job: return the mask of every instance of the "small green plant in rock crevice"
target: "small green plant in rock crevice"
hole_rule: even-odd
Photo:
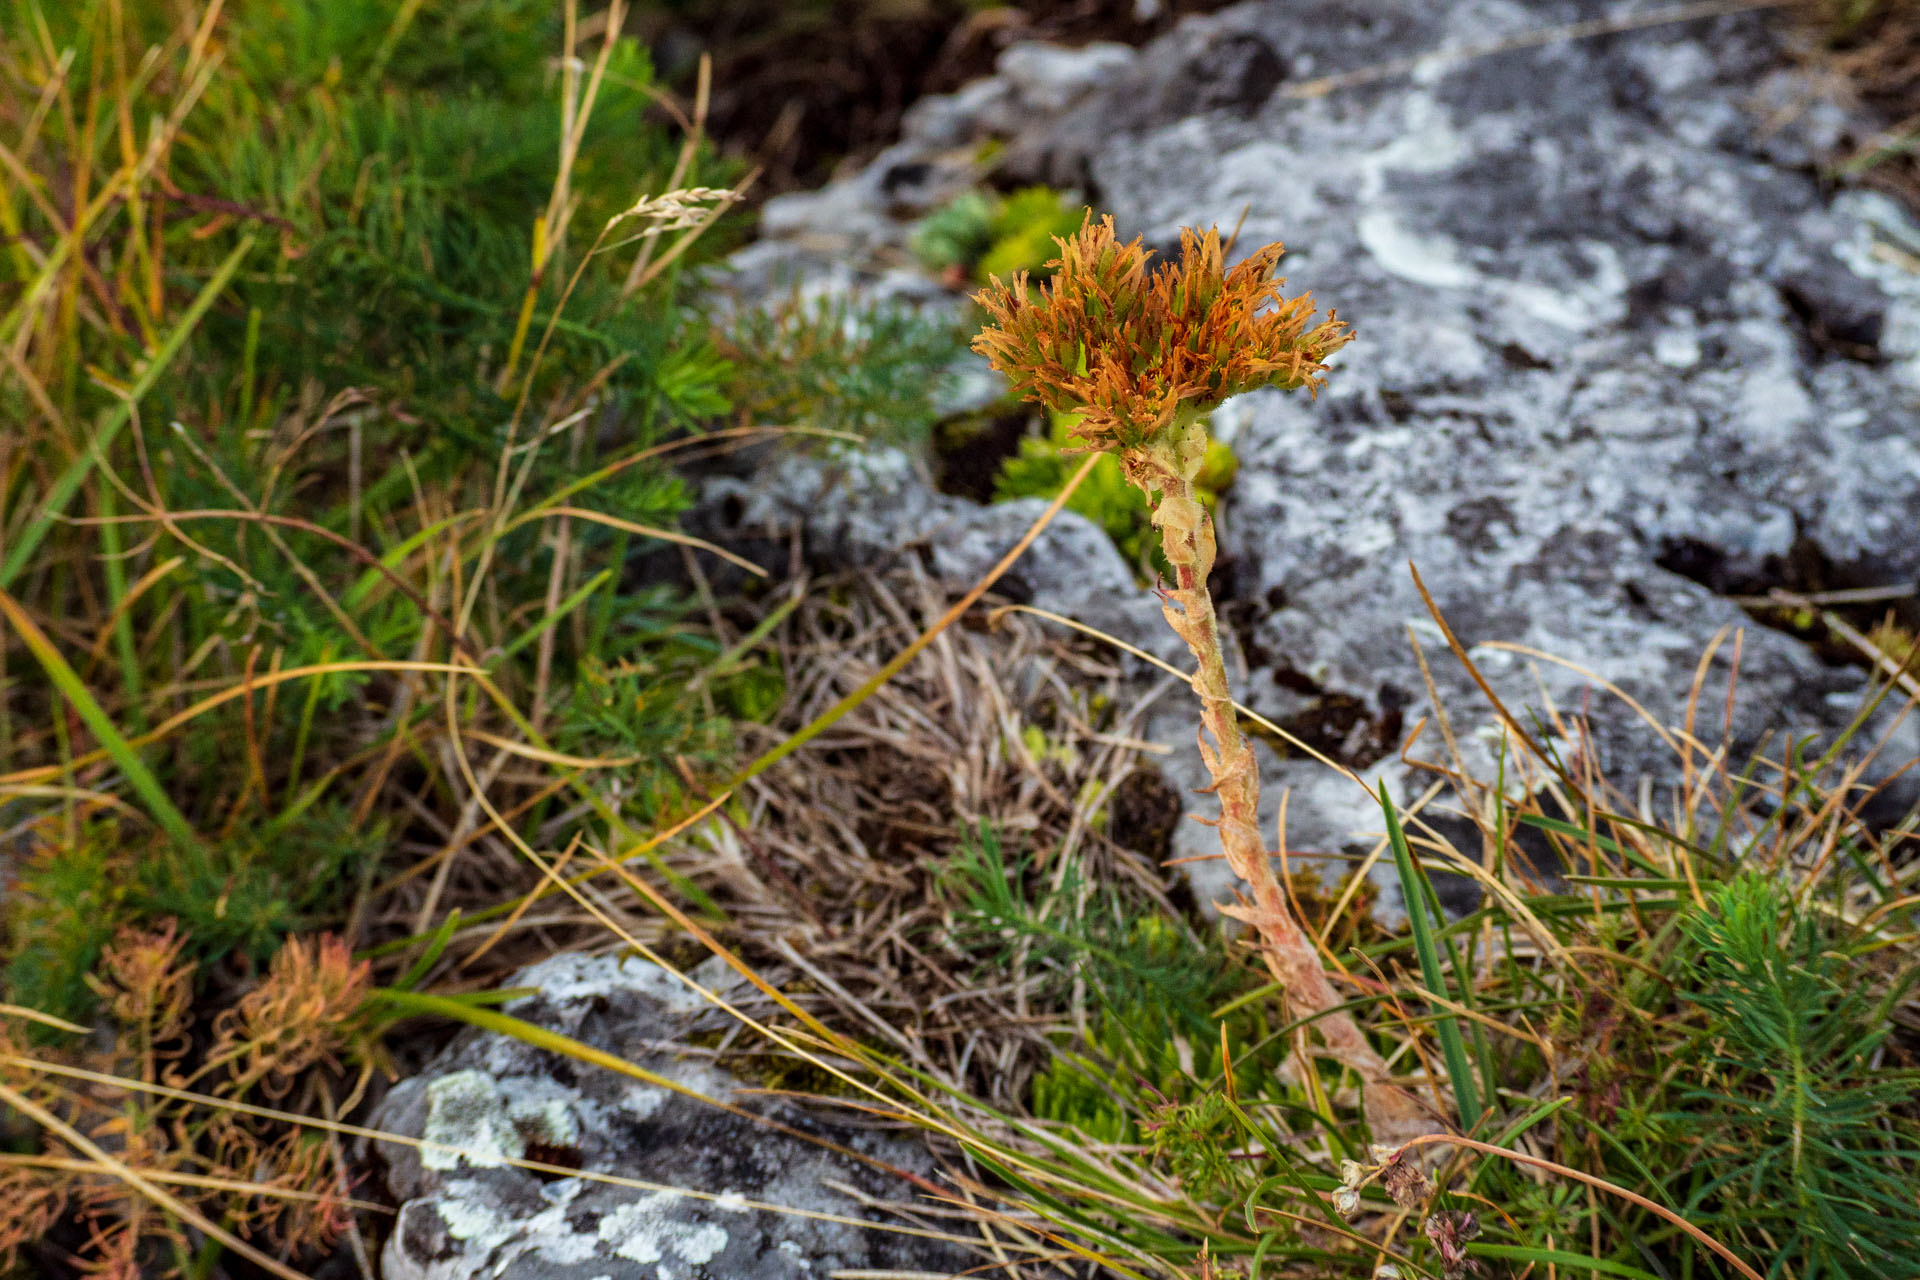
[[[1071,497],[1067,507],[1097,523],[1108,535],[1142,582],[1173,577],[1152,522],[1152,505],[1145,493],[1127,480],[1117,458],[1105,454]],[[1058,494],[1077,468],[1074,443],[1075,415],[1049,412],[1050,431],[1044,436],[1027,436],[1020,440],[1019,453],[1003,463],[994,484],[996,502],[1031,497],[1051,499]],[[1212,514],[1237,472],[1238,460],[1226,442],[1210,438],[1195,483],[1198,500]]]
[[[997,276],[1022,271],[1044,278],[1056,238],[1071,235],[1079,226],[1083,210],[1061,193],[1046,187],[1028,187],[1003,196],[975,189],[965,192],[922,220],[914,228],[910,245],[922,263],[955,283],[971,279],[983,283]]]

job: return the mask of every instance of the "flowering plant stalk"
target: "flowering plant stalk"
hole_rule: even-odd
[[[1385,1062],[1341,1004],[1315,946],[1291,910],[1258,830],[1259,781],[1255,756],[1236,720],[1208,578],[1217,552],[1213,524],[1194,487],[1208,444],[1201,416],[1230,396],[1264,386],[1317,390],[1329,356],[1354,336],[1333,312],[1316,325],[1312,296],[1284,297],[1274,271],[1284,248],[1271,243],[1227,270],[1219,233],[1183,229],[1181,259],[1148,271],[1148,250],[1116,241],[1111,216],[1096,222],[1089,216],[1077,233],[1062,241],[1052,280],[1032,290],[1024,272],[992,283],[975,297],[990,319],[972,345],[1025,396],[1057,411],[1080,414],[1074,431],[1085,449],[1116,453],[1128,479],[1154,502],[1153,522],[1177,582],[1163,593],[1166,620],[1186,643],[1197,665],[1193,686],[1201,701],[1200,751],[1222,809],[1217,825],[1225,857],[1250,894],[1223,910],[1255,929],[1266,963],[1299,1017],[1312,1017],[1328,1056],[1359,1074],[1375,1138],[1395,1141],[1430,1128],[1413,1097],[1392,1084]]]

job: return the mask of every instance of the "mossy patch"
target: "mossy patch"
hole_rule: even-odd
[[[1145,494],[1126,480],[1117,457],[1106,453],[1070,499],[1067,506],[1103,528],[1142,581],[1171,578],[1171,570],[1159,548],[1159,539],[1153,528],[1151,507]],[[1053,498],[1079,467],[1084,446],[1073,441],[1074,415],[1051,412],[1049,434],[1021,439],[1019,453],[1004,463],[995,482],[994,498],[1001,501],[1030,497]],[[1196,485],[1202,504],[1212,511],[1237,474],[1238,460],[1229,445],[1211,438]]]

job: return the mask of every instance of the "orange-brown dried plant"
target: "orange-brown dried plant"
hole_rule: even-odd
[[[196,970],[175,924],[166,922],[151,931],[124,927],[102,953],[93,981],[110,1035],[45,1047],[27,1045],[9,1019],[0,1015],[0,1135],[13,1137],[10,1106],[44,1112],[114,1155],[119,1164],[171,1186],[174,1195],[237,1234],[291,1255],[323,1251],[347,1229],[349,1202],[333,1151],[325,1139],[227,1105],[273,1103],[304,1089],[292,1102],[304,1112],[319,1106],[310,1094],[326,1093],[341,1110],[352,1109],[372,1069],[374,1043],[368,1017],[370,967],[335,936],[287,940],[257,984],[209,1020],[194,1013]],[[184,1225],[109,1169],[49,1130],[39,1153],[9,1154],[0,1169],[0,1275],[9,1274],[30,1249],[69,1248],[78,1274],[129,1279],[197,1274]],[[184,1069],[196,1043],[205,1049],[192,1071]]]
[[[1266,962],[1300,1016],[1313,1016],[1328,1055],[1360,1075],[1376,1139],[1394,1142],[1428,1127],[1413,1098],[1393,1084],[1379,1054],[1341,1004],[1316,949],[1288,903],[1258,830],[1258,774],[1253,752],[1235,717],[1208,577],[1217,551],[1212,521],[1194,487],[1208,445],[1202,416],[1228,397],[1262,387],[1318,389],[1330,355],[1354,336],[1332,312],[1316,324],[1312,296],[1285,297],[1275,271],[1284,248],[1270,243],[1228,269],[1218,230],[1183,229],[1180,259],[1151,268],[1142,242],[1119,243],[1110,216],[1095,222],[1090,215],[1076,234],[1062,241],[1053,277],[1035,290],[1022,272],[975,295],[990,320],[972,344],[1022,395],[1059,412],[1081,414],[1076,433],[1086,448],[1117,454],[1126,476],[1154,502],[1153,521],[1177,581],[1164,595],[1167,621],[1187,644],[1198,666],[1193,684],[1202,704],[1200,748],[1222,808],[1218,827],[1225,856],[1248,892],[1225,910],[1256,928]]]
[[[1016,392],[1060,412],[1083,414],[1076,430],[1089,447],[1126,454],[1151,449],[1230,396],[1262,387],[1317,389],[1329,355],[1353,338],[1334,313],[1316,325],[1312,296],[1284,297],[1284,279],[1273,276],[1284,246],[1271,243],[1228,269],[1218,231],[1182,230],[1182,258],[1149,272],[1150,252],[1137,239],[1120,245],[1110,215],[1063,240],[1052,278],[1035,289],[1022,271],[1006,282],[996,278],[976,297],[993,321],[974,341],[974,348],[1010,379]]]

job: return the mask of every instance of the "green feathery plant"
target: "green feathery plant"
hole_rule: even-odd
[[[1675,1202],[1697,1221],[1712,1221],[1729,1239],[1765,1242],[1779,1257],[1797,1260],[1792,1273],[1807,1280],[1860,1276],[1920,1276],[1912,1234],[1920,1205],[1912,1175],[1920,1156],[1920,1127],[1904,1111],[1920,1086],[1920,1071],[1888,1069],[1880,1063],[1893,1047],[1894,1010],[1917,974],[1910,970],[1885,985],[1859,982],[1860,972],[1873,966],[1874,941],[1793,901],[1780,882],[1745,871],[1713,889],[1705,903],[1681,917],[1687,943],[1671,970],[1695,1017],[1687,1058],[1697,1067],[1671,1089],[1667,1108],[1643,1117],[1649,1130],[1689,1137],[1706,1158],[1689,1160],[1666,1178]],[[1716,1161],[1713,1152],[1740,1152],[1738,1161]]]
[[[736,412],[753,422],[804,423],[819,431],[845,433],[861,440],[916,444],[928,435],[939,413],[939,399],[948,384],[955,361],[965,352],[964,334],[956,323],[930,319],[900,304],[860,304],[843,297],[805,298],[796,290],[775,306],[743,309],[721,333],[718,348],[735,371],[729,391]]]
[[[270,1272],[339,1235],[339,1174],[330,1152],[266,1124],[244,1139],[232,1119],[69,1089],[52,1072],[199,1080],[231,1102],[268,1088],[317,1114],[327,1085],[295,1059],[244,1090],[213,1058],[250,1039],[234,1020],[279,982],[365,989],[390,971],[434,982],[487,945],[489,929],[448,940],[445,922],[539,877],[505,856],[474,877],[505,828],[634,850],[659,812],[724,762],[728,720],[766,711],[782,676],[746,646],[705,643],[687,621],[690,602],[628,578],[629,548],[676,534],[687,493],[669,469],[680,446],[712,428],[749,439],[761,423],[728,424],[736,391],[758,392],[717,349],[690,269],[710,260],[737,167],[660,121],[647,58],[613,5],[596,35],[576,0],[476,0],[428,5],[366,0],[0,0],[0,343],[0,671],[0,800],[11,880],[0,922],[0,1033],[14,1049],[0,1082],[0,1135],[38,1225],[88,1268],[208,1276],[233,1252]],[[122,979],[137,954],[188,1007],[128,1018]],[[315,1037],[361,1033],[346,997],[299,1010]],[[106,1155],[87,1144],[129,1106]],[[140,1037],[166,1042],[156,1058],[122,1051]],[[319,927],[349,939],[314,950]],[[181,1175],[216,1181],[183,1193]]]

